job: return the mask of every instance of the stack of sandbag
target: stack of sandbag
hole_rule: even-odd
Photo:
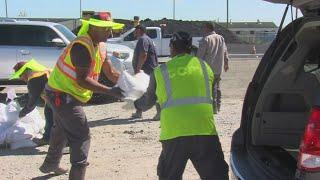
[[[132,105],[133,101],[141,97],[146,91],[148,87],[150,78],[149,77],[149,76],[142,71],[139,73],[135,75],[130,75],[128,72],[124,71],[123,71],[118,80],[117,85],[123,90],[123,94],[125,97],[125,101],[129,103],[122,107],[125,109],[132,109],[133,107]]]
[[[37,145],[31,140],[34,138],[41,138],[44,130],[45,122],[42,118],[37,108],[23,118],[19,118],[19,113],[21,109],[20,105],[16,101],[12,101],[7,104],[0,103],[0,144],[9,144],[11,149],[16,149],[24,147],[33,147]]]

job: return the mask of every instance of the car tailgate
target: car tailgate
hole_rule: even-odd
[[[302,10],[310,10],[319,9],[320,7],[320,1],[318,0],[293,0],[292,5]],[[263,0],[266,1],[274,3],[289,4],[291,3],[291,0]]]

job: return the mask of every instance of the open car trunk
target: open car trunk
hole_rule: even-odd
[[[320,18],[319,21],[313,21],[305,24],[292,39],[275,65],[264,86],[257,103],[251,127],[252,131],[252,143],[255,145],[262,145],[281,146],[285,148],[298,148],[300,143],[301,137],[308,119],[310,109],[320,95]]]
[[[320,94],[320,17],[315,17],[311,18],[302,18],[300,26],[292,26],[296,28],[295,33],[286,32],[290,40],[283,42],[280,41],[275,53],[279,53],[279,57],[267,77],[257,101],[250,126],[251,133],[250,140],[251,145],[249,149],[250,153],[263,164],[271,169],[278,169],[273,172],[281,174],[276,177],[288,177],[288,179],[294,177],[296,167],[298,151],[311,108],[319,100]]]
[[[292,3],[293,6],[298,8],[304,11],[309,10],[319,9],[320,7],[320,1],[318,0],[293,0]],[[263,0],[266,1],[274,3],[286,4],[290,4],[291,2],[291,0]]]

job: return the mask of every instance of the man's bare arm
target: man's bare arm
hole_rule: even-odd
[[[139,62],[138,60],[137,68],[135,74],[139,73],[142,68],[142,67],[146,61],[147,59],[147,52],[143,53],[141,53],[139,57]]]
[[[100,93],[113,95],[110,92],[111,88],[103,85],[98,82],[89,76],[90,71],[91,59],[90,55],[87,49],[83,45],[79,44],[76,44],[72,47],[71,52],[71,60],[75,67],[76,73],[76,80],[79,85],[84,88],[92,91],[96,93]]]
[[[117,71],[113,66],[110,59],[108,58],[107,57],[105,61],[104,61],[102,69],[105,76],[112,82],[116,84],[119,78],[120,74],[121,73]]]

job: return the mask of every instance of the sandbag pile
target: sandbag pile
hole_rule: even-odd
[[[23,118],[19,118],[19,113],[21,109],[20,105],[16,101],[12,101],[7,104],[0,103],[0,144],[9,144],[11,149],[16,149],[24,147],[34,147],[37,145],[31,140],[34,138],[41,138],[44,130],[45,122],[42,118],[37,108]]]

